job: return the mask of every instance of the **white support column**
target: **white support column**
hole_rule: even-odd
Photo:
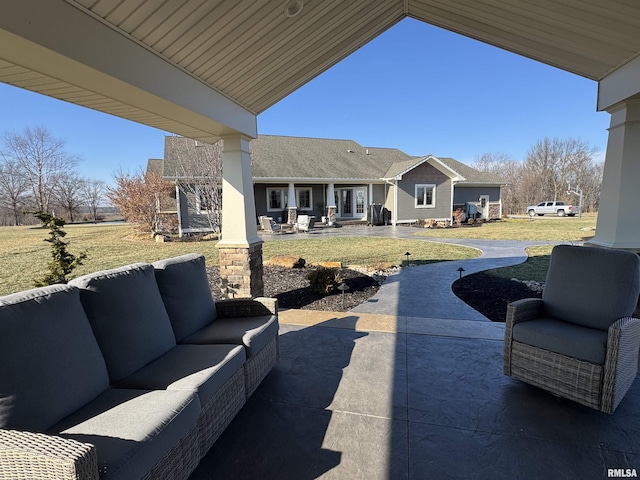
[[[640,139],[640,100],[627,100],[609,109],[611,118],[599,207],[598,219],[595,238],[588,242],[593,245],[640,251],[640,224],[637,220],[640,201]]]
[[[222,240],[218,243],[220,272],[222,292],[229,297],[255,297],[263,294],[262,242],[257,234],[257,220],[255,209],[249,143],[249,138],[241,135],[224,137],[223,153],[223,163]]]

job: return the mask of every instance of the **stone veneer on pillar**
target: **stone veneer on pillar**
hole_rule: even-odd
[[[264,293],[263,274],[262,251],[262,242],[255,242],[248,247],[236,246],[225,246],[219,248],[219,263],[222,294],[228,298],[250,298],[262,296]]]

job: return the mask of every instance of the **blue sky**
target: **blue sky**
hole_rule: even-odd
[[[398,148],[411,155],[433,154],[470,163],[484,152],[503,152],[523,161],[529,148],[544,137],[580,138],[603,152],[606,147],[609,114],[595,111],[597,87],[595,82],[574,75],[414,20],[406,19],[259,116],[258,131],[263,134],[352,139],[365,146]],[[114,172],[120,169],[133,172],[145,166],[148,158],[162,158],[165,132],[9,86],[0,83],[0,133],[20,131],[27,127],[41,125],[66,142],[67,151],[83,158],[78,171],[84,176],[110,182]]]

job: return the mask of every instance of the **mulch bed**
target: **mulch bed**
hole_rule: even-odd
[[[350,288],[343,296],[340,292],[324,296],[312,290],[306,277],[315,267],[296,268],[292,269],[272,266],[264,266],[264,296],[278,298],[279,308],[287,308],[330,311],[346,311],[365,302],[379,290],[379,284],[371,276],[352,270],[344,268],[339,271]],[[505,322],[507,303],[524,298],[540,297],[540,294],[530,289],[522,283],[496,277],[482,272],[466,276],[454,283],[452,287],[453,292],[463,301],[493,321]],[[219,285],[219,267],[207,267],[210,285]],[[222,299],[222,294],[214,288],[214,296],[217,300]]]
[[[463,277],[453,284],[452,289],[455,295],[491,320],[497,322],[505,322],[508,303],[525,298],[540,298],[541,294],[531,289],[521,282],[514,281],[493,276],[482,272]]]
[[[379,285],[372,277],[353,270],[344,268],[340,269],[340,275],[345,279],[345,283],[349,286],[349,290],[344,293],[344,300],[341,292],[324,296],[311,289],[309,282],[306,277],[316,267],[295,268],[291,269],[282,267],[270,266],[264,266],[264,272],[263,276],[265,296],[277,298],[279,307],[286,308],[332,311],[346,311],[365,302],[378,291]],[[211,285],[219,285],[219,267],[208,267],[207,271],[209,279]],[[217,300],[222,298],[222,294],[214,288],[214,296]]]

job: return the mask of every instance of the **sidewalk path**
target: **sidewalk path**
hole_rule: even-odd
[[[524,262],[527,258],[525,248],[539,242],[444,239],[428,238],[432,241],[443,242],[477,248],[482,251],[482,256],[473,259],[441,262],[432,264],[404,268],[398,273],[388,278],[374,297],[367,302],[356,307],[351,311],[362,313],[375,313],[401,316],[461,320],[490,321],[486,317],[462,301],[453,293],[451,286],[460,276],[458,268],[464,268],[463,276],[490,269],[515,265]]]
[[[452,239],[416,236],[416,229],[408,227],[374,227],[358,226],[354,227],[317,229],[308,234],[298,234],[277,236],[279,240],[307,238],[307,235],[332,236],[370,236],[392,238],[400,238],[453,244],[476,248],[483,253],[474,259],[441,262],[425,265],[404,268],[398,273],[387,278],[377,293],[369,301],[350,310],[355,313],[366,313],[407,317],[477,321],[491,321],[459,299],[451,289],[452,284],[459,279],[458,267],[464,268],[463,276],[490,269],[516,265],[524,262],[527,258],[525,248],[535,245],[544,245],[556,242],[522,241],[507,241],[468,239]],[[277,239],[272,236],[264,238]]]

